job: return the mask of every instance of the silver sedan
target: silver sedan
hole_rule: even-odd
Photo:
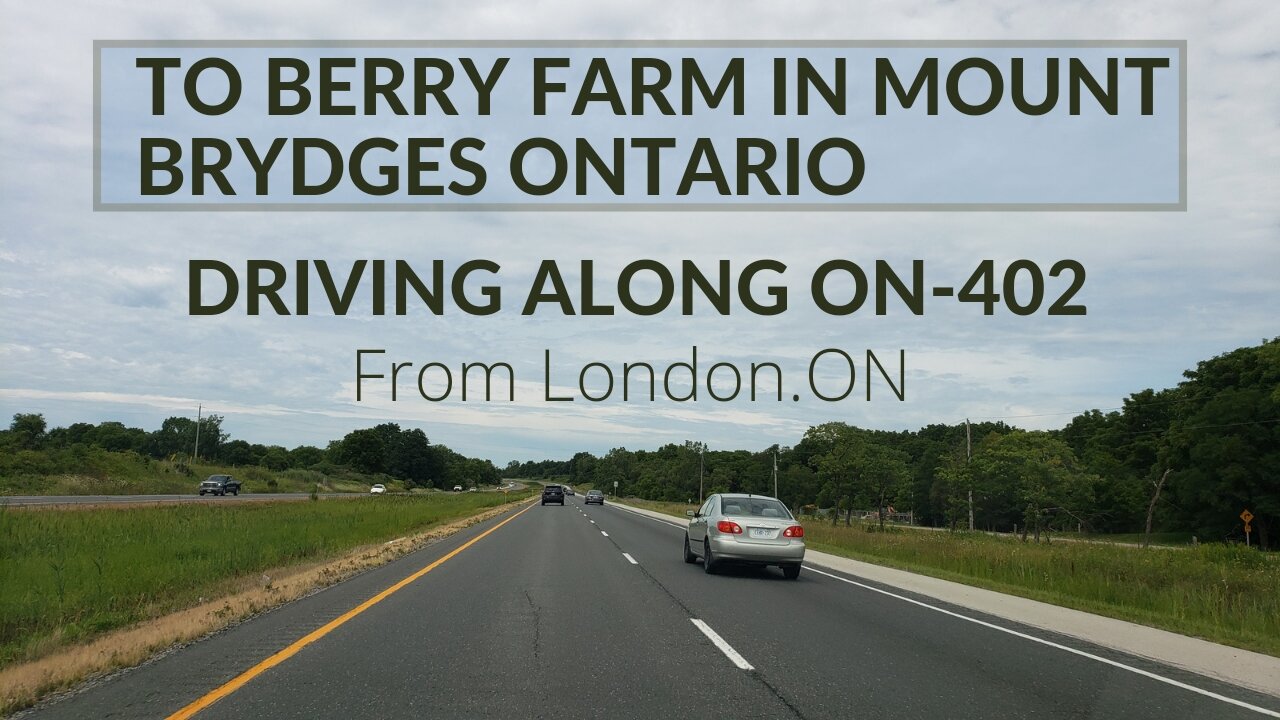
[[[724,563],[734,563],[780,567],[787,579],[795,579],[799,576],[805,552],[804,531],[783,503],[773,497],[745,494],[716,494],[709,497],[699,510],[686,512],[690,519],[684,541],[684,561],[692,564],[701,558],[706,572],[713,573]]]

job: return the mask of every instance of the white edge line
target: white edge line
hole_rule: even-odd
[[[817,569],[810,565],[806,565],[806,570],[825,576],[970,622],[1090,659],[1186,690],[1271,717],[1280,718],[1280,712],[1275,711],[1193,686],[1185,683],[1093,654],[963,615],[910,598]],[[638,516],[678,528],[684,527],[678,523],[648,516],[630,509],[614,505]]]
[[[661,523],[666,524],[679,529],[685,529],[686,525],[676,520],[669,520],[652,517],[636,511],[630,508],[615,504],[613,507],[650,520]]]
[[[632,565],[637,565],[638,563],[634,558],[627,553],[624,552],[623,555]]]
[[[720,636],[703,621],[696,618],[690,618],[691,622],[719,649],[728,657],[730,661],[740,669],[750,671],[754,669],[745,659]]]
[[[1247,709],[1267,716],[1280,718],[1280,713],[1239,700],[1225,696],[1110,659],[971,617],[830,573],[818,570],[809,565],[809,571],[891,597],[950,616],[1083,657],[1211,698]]]

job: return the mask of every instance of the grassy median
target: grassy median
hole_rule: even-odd
[[[138,621],[157,617],[221,595],[236,581],[275,568],[323,560],[362,545],[384,541],[472,515],[532,493],[528,491],[509,494],[486,492],[451,495],[362,497],[342,501],[188,504],[154,507],[108,507],[38,510],[0,509],[0,668],[36,657]]]
[[[804,522],[807,543],[813,549],[1173,631],[1280,657],[1280,556],[1234,545],[1206,544],[1181,548],[1143,548],[1097,543],[1061,542],[1038,544],[979,533],[954,533],[905,528],[878,529],[874,526],[836,524],[811,520]],[[628,500],[629,504],[681,517],[692,505]]]
[[[299,468],[275,471],[255,466],[235,467],[213,463],[199,462],[189,465],[184,462],[158,460],[134,453],[109,452],[99,449],[90,449],[72,456],[79,462],[80,472],[73,474],[56,472],[54,463],[10,461],[8,468],[0,468],[0,495],[115,495],[138,494],[195,494],[201,481],[213,474],[229,474],[242,481],[241,493],[334,492],[367,492],[371,484],[380,483],[394,491],[404,490],[404,483],[389,476],[359,473],[342,468],[329,467],[327,472]],[[39,454],[25,452],[38,459]]]

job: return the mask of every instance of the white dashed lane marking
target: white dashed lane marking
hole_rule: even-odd
[[[720,636],[703,621],[695,618],[691,618],[691,622],[719,649],[740,669],[749,671],[754,669],[752,665]]]

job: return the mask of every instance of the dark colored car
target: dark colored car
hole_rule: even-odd
[[[598,490],[591,490],[586,493],[584,500],[584,504],[594,504],[604,505],[604,496],[602,492]]]
[[[223,496],[227,494],[237,495],[241,487],[240,481],[236,480],[230,475],[211,475],[209,478],[202,482],[199,488],[199,493],[202,497],[205,493]]]
[[[541,500],[542,506],[551,503],[557,503],[563,506],[565,502],[565,497],[563,489],[560,485],[546,485],[543,490]]]

